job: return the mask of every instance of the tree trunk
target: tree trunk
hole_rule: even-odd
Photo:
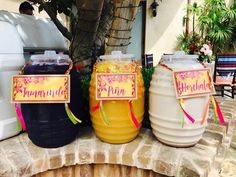
[[[105,53],[109,54],[111,51],[118,50],[123,51],[121,52],[126,53],[131,37],[131,31],[133,23],[135,18],[134,18],[137,13],[138,7],[140,0],[114,0],[115,9],[114,12],[114,20],[113,20],[109,35],[108,36],[108,40],[106,44]]]
[[[71,44],[70,49],[70,53],[72,58],[75,63],[81,63],[85,66],[87,66],[91,65],[91,60],[92,56],[93,46],[95,39],[103,7],[104,0],[93,0],[87,1],[89,0],[76,0],[76,4],[78,11],[78,21],[76,25],[76,34],[74,34]]]
[[[189,20],[190,16],[189,18],[190,15],[189,8],[188,8],[191,3],[191,0],[187,0],[187,10],[186,19],[186,23],[185,36],[186,40],[187,39],[189,35]]]
[[[195,31],[195,13],[193,13],[193,20],[192,24],[193,26],[192,27],[193,35],[194,37]]]
[[[104,0],[104,4],[102,14],[100,20],[99,26],[97,31],[95,43],[95,51],[94,55],[97,56],[103,55],[105,52],[105,40],[109,31],[111,27],[112,21],[113,21],[114,5],[113,0]],[[94,60],[93,62],[95,62]]]

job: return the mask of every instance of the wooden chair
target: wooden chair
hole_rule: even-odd
[[[232,98],[234,98],[234,92],[236,85],[235,79],[236,73],[236,54],[221,54],[216,57],[215,66],[214,75],[213,79],[216,90],[218,87],[222,97],[224,96],[228,96]]]

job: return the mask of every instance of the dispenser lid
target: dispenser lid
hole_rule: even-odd
[[[132,54],[124,54],[120,51],[113,51],[112,50],[111,55],[102,55],[101,54],[100,59],[133,59],[134,57],[134,55]]]
[[[71,62],[71,58],[70,60],[69,55],[61,54],[56,54],[56,51],[45,51],[44,54],[31,55],[33,56],[29,57],[31,58],[29,59],[35,63],[52,63],[52,64],[69,63]]]
[[[198,57],[198,55],[186,55],[184,51],[175,51],[174,54],[162,55],[161,60],[161,62],[169,62],[183,60],[187,59],[188,60],[193,60],[195,61]]]

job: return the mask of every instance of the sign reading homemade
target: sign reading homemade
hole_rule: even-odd
[[[174,71],[173,73],[175,89],[176,91],[176,96],[178,99],[181,98],[186,98],[191,97],[202,96],[208,94],[213,94],[214,92],[214,88],[211,76],[210,77],[209,70],[207,69],[196,69],[194,70]]]
[[[69,103],[70,101],[70,75],[17,75],[12,77],[12,100],[10,100],[14,103]]]
[[[99,100],[130,100],[137,99],[137,74],[135,73],[114,73],[110,74],[106,73],[101,73],[103,74],[98,73],[97,75],[96,73],[96,99]]]

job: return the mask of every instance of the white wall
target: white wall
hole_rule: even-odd
[[[145,54],[149,54],[153,53],[154,59],[154,65],[156,65],[160,59],[161,55],[164,53],[172,53],[176,44],[176,40],[178,35],[183,33],[184,27],[183,29],[182,22],[183,16],[185,15],[185,11],[184,9],[186,5],[186,0],[166,0],[158,1],[159,5],[157,8],[157,16],[155,17],[152,16],[151,12],[150,4],[154,1],[152,0],[147,0],[147,6],[146,23],[145,46]]]

